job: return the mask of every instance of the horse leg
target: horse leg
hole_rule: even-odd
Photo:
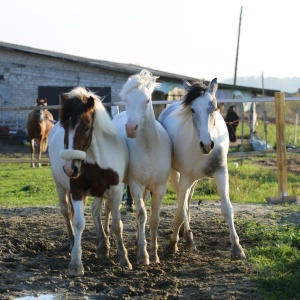
[[[98,242],[97,251],[97,256],[101,259],[110,257],[109,256],[109,252],[110,246],[109,239],[107,235],[104,230],[101,219],[103,198],[97,197],[96,196],[92,205],[92,212],[94,223],[95,224]]]
[[[107,205],[109,205],[109,210],[111,211],[112,217],[111,227],[113,232],[114,232],[116,238],[117,248],[117,252],[121,267],[124,268],[132,269],[132,265],[129,261],[127,251],[124,244],[123,239],[123,224],[121,220],[120,208],[121,204],[123,191],[122,184],[119,184],[119,186],[114,188],[116,190],[112,193],[113,197],[107,200]]]
[[[221,198],[221,210],[226,220],[229,227],[230,234],[231,248],[231,259],[234,260],[242,259],[246,258],[243,249],[239,243],[239,238],[236,232],[234,224],[234,215],[232,205],[230,201],[229,194],[229,183],[228,172],[227,168],[222,168],[213,174],[213,177],[217,185],[218,190]]]
[[[72,199],[72,202],[74,210],[74,220],[73,224],[74,228],[74,243],[71,254],[71,260],[69,266],[68,272],[70,276],[79,276],[84,274],[84,270],[82,262],[82,251],[81,244],[82,234],[85,227],[84,206],[84,199],[82,199],[76,200]]]
[[[34,162],[33,164],[34,156],[35,149],[34,146],[35,140],[33,139],[31,139],[30,142],[30,147],[31,159],[31,163],[30,165],[33,169],[35,166]]]
[[[162,201],[166,191],[166,186],[165,184],[161,186],[156,190],[156,191],[152,193],[151,202],[151,207],[150,228],[150,234],[151,238],[150,245],[150,261],[154,263],[160,263],[160,261],[157,252],[158,248],[157,237],[157,232],[159,224],[160,218],[160,210]]]
[[[42,144],[43,140],[41,138],[38,142],[37,140],[37,147],[38,159],[39,161],[41,160],[42,150]],[[37,164],[36,162],[36,166],[40,168],[41,167],[41,163],[39,162]]]
[[[145,188],[145,187],[138,184],[134,183],[131,182],[130,186],[130,190],[135,203],[136,209],[137,234],[137,244],[138,248],[137,263],[140,265],[149,265],[149,256],[147,250],[147,244],[145,234],[145,229],[147,218],[147,213],[143,196],[146,195]]]
[[[57,193],[58,195],[60,207],[61,212],[65,220],[66,225],[68,234],[68,242],[69,240],[70,249],[72,249],[74,244],[74,238],[73,217],[73,209],[71,204],[70,203],[70,197],[69,192],[67,192],[57,180],[55,180]]]
[[[110,206],[107,199],[106,201],[105,199],[105,209],[106,207],[105,214],[106,212],[105,216],[105,220],[104,231],[109,238],[110,232],[110,228],[111,212]]]
[[[194,192],[195,186],[196,188],[197,181],[195,181],[191,187],[190,190],[188,198],[188,222],[190,222],[190,205]],[[179,236],[184,236],[185,229],[184,231],[184,224],[180,227]]]
[[[195,250],[195,245],[193,239],[193,235],[189,225],[189,217],[188,198],[190,193],[190,189],[192,184],[186,179],[180,176],[179,185],[177,196],[177,209],[175,213],[174,220],[174,229],[172,234],[170,238],[170,241],[165,250],[164,254],[167,256],[172,255],[177,252],[178,248],[177,249],[177,244],[179,240],[179,230],[182,224],[184,224],[184,236],[186,244],[190,251]]]

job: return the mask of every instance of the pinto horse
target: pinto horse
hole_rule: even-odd
[[[239,238],[235,230],[233,209],[229,196],[229,179],[227,161],[227,156],[229,145],[228,131],[224,119],[217,110],[216,92],[218,86],[217,79],[213,79],[207,87],[202,81],[191,84],[184,80],[184,87],[188,91],[183,101],[172,104],[163,110],[158,119],[167,131],[172,141],[173,147],[172,169],[170,173],[172,184],[177,195],[177,209],[175,215],[175,220],[174,230],[171,236],[169,245],[166,250],[166,254],[174,254],[177,250],[177,245],[179,238],[179,230],[182,224],[184,224],[184,236],[188,246],[191,251],[195,248],[192,232],[190,228],[189,203],[192,197],[195,185],[199,179],[206,177],[211,177],[215,180],[221,199],[221,210],[229,226],[231,246],[231,259],[241,259],[246,258],[243,249],[239,243]]]
[[[96,94],[82,87],[78,87],[61,96],[62,107],[60,113],[60,120],[52,129],[49,139],[49,154],[52,172],[54,179],[62,213],[65,219],[72,251],[68,272],[72,276],[82,276],[84,272],[82,261],[81,238],[85,225],[84,208],[88,195],[95,197],[92,207],[92,211],[98,239],[97,256],[101,259],[109,256],[109,220],[112,215],[111,226],[116,238],[119,259],[121,267],[131,269],[132,267],[128,259],[122,236],[123,227],[119,209],[121,205],[123,190],[123,179],[128,167],[128,149],[124,138],[119,135],[100,99]],[[106,207],[107,211],[105,229],[102,224],[101,215],[103,197],[106,198]]]
[[[138,74],[131,76],[124,85],[119,95],[125,103],[126,112],[115,115],[113,121],[119,130],[126,139],[129,151],[129,165],[128,180],[131,194],[134,200],[136,208],[136,217],[138,229],[137,239],[138,249],[137,263],[143,265],[149,265],[149,256],[146,248],[147,244],[145,234],[145,226],[147,219],[147,214],[145,203],[147,195],[151,192],[151,208],[150,231],[151,235],[150,250],[150,261],[154,263],[159,263],[157,239],[157,233],[161,203],[166,192],[167,180],[170,172],[172,147],[171,141],[166,131],[155,118],[151,98],[152,93],[155,87],[159,85],[156,81],[156,77],[146,70],[143,70]]]
[[[46,109],[41,108],[47,106],[47,99],[41,99],[37,98],[35,106],[42,107],[38,110],[35,109],[29,112],[27,120],[27,128],[28,138],[30,143],[31,163],[31,167],[35,167],[35,164],[33,163],[35,152],[35,141],[37,144],[37,150],[38,158],[40,161],[43,152],[47,151],[48,143],[48,136],[51,130],[54,125],[53,115]],[[41,163],[37,163],[36,166],[41,167]]]

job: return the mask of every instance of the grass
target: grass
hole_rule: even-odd
[[[35,206],[58,205],[58,200],[51,172],[50,167],[48,166],[40,168],[30,168],[29,164],[23,164],[0,164],[0,204],[2,207],[17,206]]]
[[[294,124],[290,123],[286,123],[288,124],[285,124],[285,134],[286,144],[289,144],[299,148],[300,145],[300,129],[297,130],[296,143],[294,143],[295,128]],[[272,147],[276,146],[276,125],[271,123],[267,125],[267,143]],[[256,131],[258,135],[261,140],[266,140],[266,135],[263,120],[259,119],[258,124],[256,127]],[[248,122],[244,122],[244,139],[249,139],[250,131],[249,123]],[[242,134],[242,130],[241,121],[236,132],[238,138],[241,138]]]
[[[29,164],[0,164],[0,206],[28,206],[57,205],[58,201],[55,186],[49,165],[41,168],[30,168]],[[237,159],[230,159],[228,164],[230,179],[230,197],[232,202],[241,203],[266,203],[266,198],[272,196],[276,197],[278,193],[278,180],[276,171],[270,171],[269,167],[264,167],[254,162],[258,160],[264,160],[264,155],[259,158],[243,159],[243,166],[238,162],[238,168],[236,168]],[[197,184],[194,195],[193,201],[206,200],[218,200],[220,199],[215,182],[211,179],[202,179]],[[297,176],[290,173],[288,175],[288,195],[294,195],[300,194],[300,183]],[[168,185],[167,192],[163,204],[167,205],[176,203],[176,196],[171,185]]]
[[[243,237],[253,241],[255,246],[247,251],[248,260],[252,262],[256,271],[255,275],[252,275],[252,280],[257,283],[258,288],[258,292],[262,297],[262,299],[279,299],[283,300],[287,299],[299,299],[300,291],[300,226],[299,224],[285,223],[272,226],[259,223],[256,221],[247,221],[237,227],[243,232]]]

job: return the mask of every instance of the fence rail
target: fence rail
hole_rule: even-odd
[[[59,105],[50,105],[48,106],[42,106],[44,107],[36,106],[27,106],[5,107],[0,107],[0,112],[3,111],[11,111],[30,110],[51,109],[55,109],[53,110],[59,109],[63,106]],[[219,104],[220,103],[234,103],[253,102],[259,103],[262,102],[274,102],[275,104],[275,97],[268,97],[266,98],[262,98],[240,99],[218,99]],[[152,100],[152,104],[154,105],[165,104],[172,104],[172,103],[180,101],[181,100]],[[117,102],[105,103],[103,103],[103,105],[108,107],[113,106],[125,106],[125,102],[121,101]],[[286,100],[284,101],[300,101],[300,97],[288,97],[284,99]]]

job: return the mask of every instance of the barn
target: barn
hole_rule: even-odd
[[[25,130],[25,125],[28,111],[18,108],[26,106],[33,106],[37,98],[48,98],[48,105],[55,105],[59,104],[59,94],[68,91],[72,88],[79,85],[89,88],[103,98],[105,102],[116,102],[120,101],[118,95],[122,86],[130,75],[137,73],[144,68],[141,66],[105,61],[76,56],[19,45],[0,42],[0,126],[9,125],[11,131]],[[183,95],[182,84],[182,78],[191,81],[199,79],[147,68],[155,75],[160,77],[158,80],[162,85],[154,91],[153,100],[168,100],[179,99]],[[220,83],[217,97],[224,99],[231,99],[235,97],[241,97],[247,99],[256,97],[261,94],[261,89],[241,86],[236,86]],[[266,96],[274,96],[274,90],[264,90]],[[162,108],[162,105],[156,105],[155,110],[157,115]],[[58,119],[58,114],[57,110],[53,110],[54,119]],[[12,107],[16,109],[11,110]]]

